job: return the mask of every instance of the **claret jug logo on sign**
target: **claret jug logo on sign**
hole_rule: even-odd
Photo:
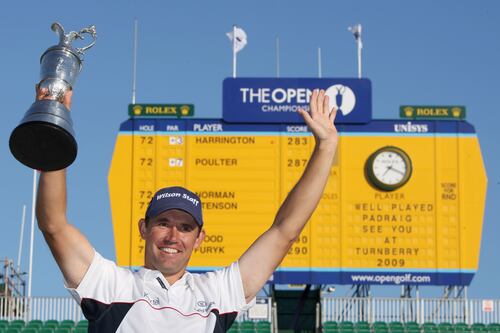
[[[330,109],[334,107],[341,111],[342,115],[346,116],[353,111],[356,104],[356,97],[352,89],[345,85],[338,84],[331,86],[326,90],[326,94],[329,98],[329,105]]]

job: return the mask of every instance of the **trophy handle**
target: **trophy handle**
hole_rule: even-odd
[[[55,22],[51,25],[51,29],[59,35],[59,44],[57,45],[63,46],[68,48],[72,48],[71,44],[74,40],[79,39],[84,39],[83,34],[90,34],[94,40],[90,44],[84,47],[80,48],[76,48],[75,51],[79,54],[83,56],[84,52],[95,44],[96,40],[96,29],[94,25],[82,29],[78,32],[72,31],[65,35],[65,31],[61,24]]]
[[[81,29],[76,35],[75,38],[78,38],[83,40],[85,38],[81,35],[84,34],[90,34],[93,39],[93,41],[88,45],[84,47],[80,48],[76,48],[77,53],[83,55],[85,51],[92,47],[93,47],[96,42],[96,29],[94,25],[93,25],[86,28]]]

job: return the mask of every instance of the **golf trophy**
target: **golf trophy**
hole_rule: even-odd
[[[23,164],[31,168],[43,171],[51,171],[63,169],[70,165],[75,160],[77,153],[77,145],[69,110],[63,103],[66,93],[73,89],[77,75],[81,72],[84,52],[95,44],[96,36],[95,26],[91,26],[83,29],[78,32],[72,31],[66,34],[63,27],[58,23],[53,23],[51,29],[59,35],[59,43],[47,49],[42,55],[40,61],[41,66],[40,75],[40,81],[37,87],[38,100],[32,104],[17,127],[11,133],[9,144],[10,149],[15,158]],[[89,34],[93,39],[89,45],[81,48],[73,48],[72,42],[77,39],[84,39],[83,34]]]

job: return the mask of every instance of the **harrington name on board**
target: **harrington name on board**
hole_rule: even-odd
[[[366,123],[372,120],[371,81],[367,79],[341,79],[327,78],[323,79],[295,78],[226,78],[223,83],[223,117],[225,121],[232,122],[304,123],[297,111],[300,107],[309,111],[309,102],[314,88],[324,89],[330,100],[330,108],[335,107],[339,110],[336,121],[338,123]]]

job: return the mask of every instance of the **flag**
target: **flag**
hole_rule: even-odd
[[[348,28],[348,30],[352,32],[356,41],[357,42],[359,43],[359,47],[361,48],[363,47],[361,37],[361,33],[362,29],[361,24],[357,24],[353,26]]]
[[[240,51],[246,46],[247,42],[247,36],[244,30],[238,27],[234,27],[233,31],[226,33],[226,34],[231,42],[233,42],[233,38],[235,39],[233,45],[234,50],[232,51],[237,52],[236,53]]]

